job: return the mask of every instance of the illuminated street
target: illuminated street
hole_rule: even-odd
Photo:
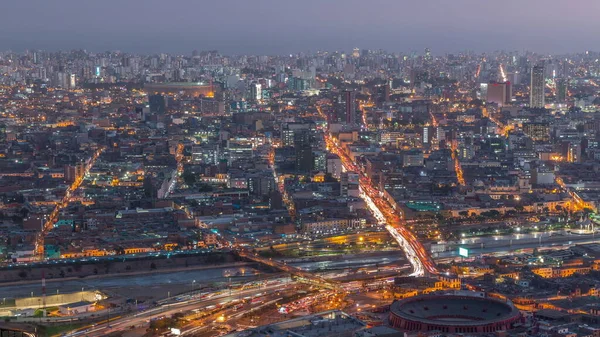
[[[50,1],[6,1],[0,15],[0,191],[0,337],[503,337],[600,337],[600,53],[597,49],[600,1],[560,1],[399,1],[382,3],[349,0],[305,1],[66,1],[60,4]]]
[[[423,276],[425,272],[436,273],[437,271],[433,262],[425,249],[414,235],[407,229],[401,225],[402,214],[398,215],[385,201],[378,196],[379,192],[372,187],[368,179],[361,174],[360,179],[361,196],[373,214],[377,219],[381,225],[385,225],[385,227],[398,242],[403,249],[406,256],[409,261],[413,266],[413,276]],[[360,172],[340,147],[336,141],[332,139],[331,135],[325,133],[325,138],[328,150],[340,156],[346,170],[356,172]],[[321,107],[317,108],[321,111]]]

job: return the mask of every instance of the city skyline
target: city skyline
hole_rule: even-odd
[[[596,0],[565,1],[397,0],[253,0],[198,0],[5,1],[0,19],[0,336],[35,337],[266,337],[392,337],[524,337],[600,337],[600,60]]]
[[[174,3],[154,1],[130,1],[123,3],[112,0],[96,3],[61,0],[59,4],[40,1],[26,2],[9,1],[0,16],[0,49],[20,51],[27,49],[66,50],[83,48],[91,51],[118,50],[137,53],[161,52],[187,53],[195,49],[209,50],[216,49],[228,54],[284,54],[320,50],[350,50],[355,47],[367,49],[383,49],[393,52],[421,50],[429,46],[434,54],[473,50],[484,52],[499,50],[529,50],[540,53],[562,53],[575,50],[583,52],[599,42],[594,33],[599,27],[593,17],[600,4],[589,0],[579,1],[576,7],[561,1],[545,1],[535,0],[524,3],[514,0],[497,3],[464,0],[449,2],[435,0],[427,3],[376,1],[365,3],[353,0],[341,2],[336,0],[327,2],[307,1],[296,3],[267,0],[250,3],[232,0],[209,3],[181,0]]]

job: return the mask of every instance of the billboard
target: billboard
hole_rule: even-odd
[[[464,257],[468,257],[469,255],[469,250],[467,248],[459,247],[458,254],[459,256]]]

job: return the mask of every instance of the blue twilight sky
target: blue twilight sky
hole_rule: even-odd
[[[600,49],[600,20],[596,17],[600,11],[600,0],[209,0],[0,0],[0,50],[46,49],[50,50],[83,48],[93,51],[117,50],[148,53],[158,52],[189,53],[194,49],[205,50],[215,49],[227,54],[255,53],[260,54],[281,54],[321,50],[382,49],[401,52],[420,51],[429,46],[434,54],[467,50],[483,51],[506,50],[528,50],[540,52],[557,53]]]

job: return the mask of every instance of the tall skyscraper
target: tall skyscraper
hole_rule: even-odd
[[[55,85],[64,89],[69,89],[69,76],[67,73],[63,72],[57,72],[55,76],[56,80],[55,81]]]
[[[295,160],[297,172],[302,173],[310,173],[313,169],[313,165],[314,163],[310,135],[309,130],[299,130],[294,133]]]
[[[512,95],[513,91],[512,86],[512,82],[508,81],[507,80],[504,84],[506,88],[505,97],[505,104],[511,104],[512,102]]]
[[[487,94],[486,101],[489,103],[495,103],[499,106],[503,106],[510,103],[512,100],[512,87],[510,82],[490,82],[487,86]]]
[[[342,94],[342,101],[344,108],[345,122],[349,125],[354,125],[356,122],[356,106],[355,101],[356,103],[355,93],[352,91],[344,91]]]
[[[545,104],[545,94],[544,96],[545,83],[544,64],[540,63],[532,68],[531,74],[530,91],[530,107],[535,108],[544,108]]]
[[[479,98],[482,99],[486,99],[487,101],[488,84],[489,83],[480,83],[480,93]]]
[[[422,138],[422,143],[425,144],[429,144],[431,140],[433,133],[431,132],[431,128],[428,124],[423,127]]]
[[[250,87],[250,101],[255,102],[262,100],[262,86],[260,83],[254,82],[253,82]]]
[[[76,75],[74,74],[70,74],[69,77],[69,87],[70,89],[74,89],[76,86]]]
[[[556,102],[559,103],[563,103],[566,101],[568,88],[568,83],[567,79],[563,78],[557,78],[556,80],[555,78],[556,90]]]

